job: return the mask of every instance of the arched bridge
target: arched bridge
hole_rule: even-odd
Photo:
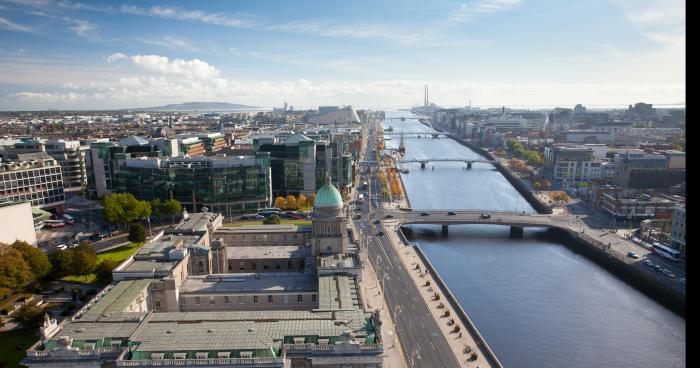
[[[433,138],[437,138],[441,136],[450,137],[449,133],[433,132],[422,132],[418,131],[412,132],[400,132],[384,131],[383,135],[386,136],[415,136],[419,137],[424,136],[432,136]]]

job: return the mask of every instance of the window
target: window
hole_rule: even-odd
[[[240,263],[239,261],[239,270],[245,270],[245,262],[241,261]]]
[[[201,301],[199,296],[196,296],[195,299],[195,304],[199,305]]]
[[[212,295],[209,299],[209,304],[215,304],[215,297],[213,296]]]
[[[290,259],[290,261],[287,261],[287,269],[292,269],[293,267],[293,263]]]
[[[254,296],[253,297],[253,302],[254,304],[258,304],[258,296],[256,295]]]
[[[297,297],[297,301],[298,303],[302,303],[303,301],[303,296],[302,294],[298,294]]]
[[[253,270],[257,270],[257,263],[252,262],[254,263],[251,264],[251,269]]]
[[[161,304],[160,301],[155,301],[155,304],[156,308],[160,308]]]
[[[89,351],[90,351],[94,350],[95,344],[96,343],[85,343],[83,346],[84,350]]]
[[[269,268],[269,262],[264,262],[264,266],[263,268],[264,270],[268,270]]]
[[[230,302],[229,296],[225,296],[224,298],[224,302],[225,304],[229,304]]]
[[[312,302],[316,302],[317,296],[316,294],[312,294]]]
[[[283,302],[284,304],[288,304],[288,295],[283,295]]]
[[[275,268],[276,270],[280,270],[281,269],[281,265],[279,263],[275,263]]]
[[[268,303],[273,303],[273,297],[272,295],[268,295]]]
[[[223,359],[228,359],[230,356],[230,352],[218,352],[217,355],[218,358]]]

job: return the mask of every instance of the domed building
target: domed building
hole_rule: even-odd
[[[343,199],[338,189],[331,184],[330,176],[327,176],[325,185],[320,188],[316,193],[314,204],[311,241],[312,251],[313,255],[328,254],[344,254],[347,250],[347,228],[345,216],[343,210]]]

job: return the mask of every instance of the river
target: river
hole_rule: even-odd
[[[509,239],[509,227],[476,225],[450,226],[449,236],[443,236],[439,226],[412,226],[410,238],[419,244],[505,367],[685,367],[685,320],[615,276],[604,268],[566,246],[544,229],[527,229],[522,239]],[[405,164],[411,172],[401,175],[413,209],[465,209],[523,211],[534,213],[533,209],[499,172],[489,164],[474,163],[472,170],[463,170],[465,164],[454,162],[435,162],[421,169],[418,163]],[[479,158],[478,154],[451,139],[418,138],[405,136],[406,159],[433,158]],[[384,128],[393,127],[394,133],[423,131],[428,132],[429,128],[413,119],[383,121]],[[390,148],[398,148],[400,137],[394,134],[386,144]],[[405,111],[387,111],[386,118],[412,115]]]

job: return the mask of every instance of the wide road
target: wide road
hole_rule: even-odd
[[[371,198],[367,202],[359,207],[362,217],[355,222],[357,229],[367,241],[367,250],[369,258],[376,272],[378,280],[382,283],[382,291],[388,307],[396,325],[396,331],[407,361],[410,367],[425,367],[429,368],[458,367],[459,363],[456,359],[443,334],[429,310],[419,291],[404,266],[394,248],[385,236],[376,236],[377,230],[371,222]],[[372,163],[370,195],[379,189],[376,177],[376,163]],[[367,156],[369,160],[374,144],[374,137],[373,124],[370,124],[369,142]],[[390,342],[385,342],[386,347]]]

